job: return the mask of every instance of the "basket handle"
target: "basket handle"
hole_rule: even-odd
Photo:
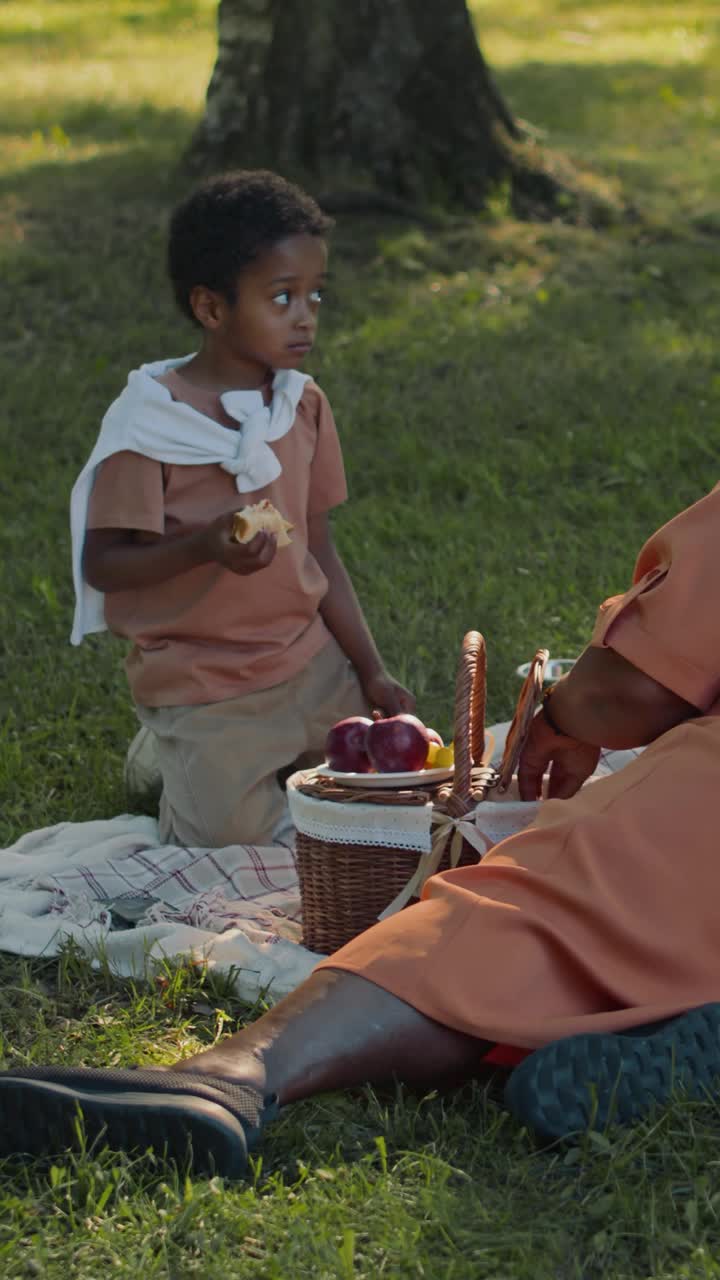
[[[486,680],[486,649],[484,637],[477,631],[470,631],[464,636],[456,680],[454,718],[455,767],[452,787],[448,800],[448,806],[459,814],[466,812],[471,806],[471,772],[474,764],[480,764],[483,758],[485,742]]]
[[[543,648],[537,650],[531,663],[519,695],[513,719],[507,736],[505,749],[499,771],[499,792],[504,793],[510,785],[529,732],[537,707],[542,699],[545,670],[549,655],[548,650]]]

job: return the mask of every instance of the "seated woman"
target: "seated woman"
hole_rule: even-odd
[[[190,1136],[196,1165],[236,1175],[273,1109],[319,1092],[396,1079],[426,1088],[471,1078],[490,1046],[501,1042],[533,1051],[510,1076],[505,1097],[516,1115],[548,1139],[613,1120],[627,1122],[668,1099],[678,1083],[700,1097],[720,1075],[720,964],[716,813],[720,768],[720,487],[663,527],[641,550],[631,590],[602,604],[591,644],[536,717],[518,769],[522,796],[535,799],[548,769],[550,798],[531,827],[494,848],[480,864],[435,876],[426,884],[423,901],[375,926],[323,962],[300,988],[242,1031],[165,1071],[38,1068],[0,1074],[0,1149],[53,1153],[73,1143],[78,1104],[90,1137],[106,1126],[109,1145],[183,1151]],[[651,744],[623,771],[579,790],[596,766],[600,746],[624,748]]]

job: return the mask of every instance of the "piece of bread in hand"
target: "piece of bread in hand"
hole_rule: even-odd
[[[276,535],[278,548],[291,544],[289,534],[293,527],[281,514],[269,500],[265,499],[256,504],[247,506],[234,514],[231,536],[233,540],[242,543],[249,542],[259,531],[265,531]]]

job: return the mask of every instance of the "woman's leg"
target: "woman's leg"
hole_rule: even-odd
[[[394,1077],[425,1088],[459,1082],[473,1074],[484,1052],[483,1042],[443,1027],[376,985],[360,977],[325,967],[259,1020],[212,1049],[168,1069],[110,1069],[35,1067],[0,1073],[0,1156],[20,1151],[37,1154],[57,1154],[78,1144],[77,1111],[82,1112],[85,1141],[128,1151],[153,1149],[185,1162],[190,1153],[194,1169],[234,1177],[245,1174],[248,1155],[280,1105],[327,1090],[388,1081]]]
[[[426,1088],[458,1084],[472,1076],[490,1046],[486,1042],[445,1027],[415,1010],[412,1006],[359,976],[324,967],[258,1020],[211,1049],[178,1063],[172,1070],[205,1074],[252,1085],[263,1093],[276,1093],[281,1105],[325,1091],[397,1079],[414,1086]]]

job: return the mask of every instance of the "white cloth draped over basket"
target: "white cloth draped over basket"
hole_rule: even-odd
[[[381,918],[400,910],[413,896],[417,896],[426,878],[436,870],[448,837],[451,836],[450,859],[453,866],[459,859],[462,840],[466,839],[481,856],[501,840],[523,829],[532,822],[540,804],[520,801],[516,781],[495,799],[487,799],[463,816],[455,817],[436,811],[431,798],[424,805],[340,803],[302,793],[298,788],[312,776],[313,770],[293,774],[287,782],[287,792],[293,826],[304,835],[335,844],[375,846],[418,850],[418,866],[414,876],[383,913]]]

